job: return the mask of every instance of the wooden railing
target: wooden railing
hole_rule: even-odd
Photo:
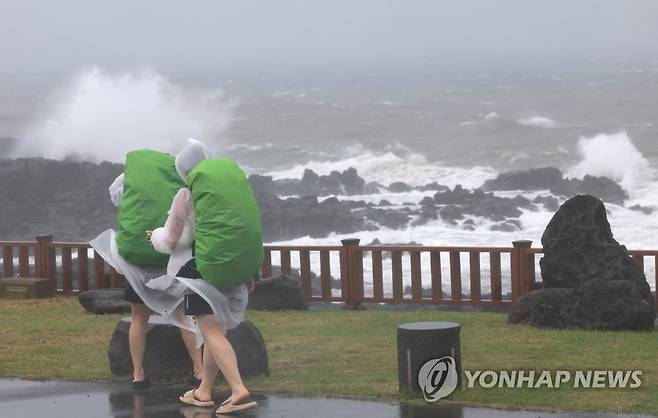
[[[50,279],[52,289],[57,292],[67,294],[96,288],[121,287],[123,278],[117,272],[106,263],[98,253],[94,252],[90,260],[89,253],[92,247],[87,243],[65,242],[53,242],[51,236],[37,236],[35,242],[0,241],[0,249],[2,249],[2,271],[3,277],[19,276],[24,277],[38,277]],[[18,253],[18,269],[16,270],[16,253]]]
[[[368,245],[360,247],[358,239],[342,240],[342,246],[266,246],[262,273],[264,277],[271,276],[273,269],[273,255],[278,255],[280,271],[285,274],[297,273],[307,300],[318,301],[340,301],[355,307],[363,303],[423,303],[446,304],[505,305],[532,288],[529,283],[535,280],[528,275],[532,270],[528,261],[521,263],[519,259],[529,260],[530,241],[516,241],[512,247],[445,247]],[[314,252],[319,262],[314,273],[310,260]],[[339,276],[340,286],[336,289],[331,288],[335,273]],[[292,269],[292,254],[298,261],[299,270]],[[503,272],[508,276],[506,293],[503,284]],[[313,287],[311,280],[314,276],[319,286]],[[339,265],[338,272],[331,268]],[[464,283],[469,291],[464,293]],[[483,286],[489,291],[483,294]],[[483,261],[486,257],[485,265],[483,270]]]
[[[359,245],[359,239],[347,239],[338,246],[265,246],[265,255],[261,270],[262,278],[281,273],[298,277],[307,301],[344,302],[347,306],[357,307],[363,303],[417,303],[471,305],[506,305],[533,289],[537,280],[536,265],[542,248],[531,248],[531,241],[515,241],[511,247],[466,247]],[[124,278],[113,269],[86,243],[53,242],[51,236],[38,236],[34,242],[0,241],[3,276],[40,277],[49,278],[54,291],[66,294],[97,288],[120,287]],[[643,272],[654,267],[653,282],[658,285],[658,251],[634,250],[629,252]]]

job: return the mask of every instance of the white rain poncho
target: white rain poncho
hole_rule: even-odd
[[[106,262],[120,272],[148,307],[169,322],[182,328],[195,332],[198,346],[203,342],[202,335],[193,318],[185,316],[182,304],[185,294],[197,293],[210,305],[217,321],[221,324],[225,331],[236,327],[242,322],[248,299],[248,291],[246,285],[219,290],[202,279],[193,279],[176,276],[182,266],[192,259],[192,247],[194,240],[194,207],[189,189],[183,187],[175,196],[165,226],[153,231],[151,240],[156,251],[170,255],[167,269],[137,266],[128,262],[118,253],[114,231],[109,228],[89,243]],[[189,138],[188,145],[176,156],[176,170],[183,179],[199,162],[212,157],[205,144]],[[122,191],[123,179],[120,175],[110,187],[111,199],[118,207]]]
[[[181,304],[184,298],[184,288],[178,290],[171,288],[167,293],[155,288],[151,288],[146,285],[164,273],[164,268],[137,266],[126,261],[118,252],[115,238],[116,232],[109,228],[89,243],[93,249],[111,266],[123,275],[135,292],[144,302],[146,306],[169,322],[184,329],[194,332],[197,328],[192,318],[185,316]]]
[[[192,247],[194,239],[194,228],[195,210],[190,190],[184,186],[174,197],[167,221],[164,226],[153,231],[151,241],[156,251],[170,255],[166,274],[150,281],[147,286],[152,289],[157,289],[173,295],[184,293],[196,293],[206,301],[212,309],[216,320],[220,323],[225,331],[237,327],[243,320],[248,298],[248,290],[246,284],[235,287],[218,289],[202,279],[193,279],[176,276],[181,268],[192,259]],[[205,145],[198,141],[190,139],[187,147],[182,150],[176,157],[176,170],[185,181],[189,172],[203,160],[211,158],[211,154]],[[202,340],[200,332],[197,328],[197,342]]]

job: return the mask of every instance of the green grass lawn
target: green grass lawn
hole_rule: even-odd
[[[501,407],[580,410],[599,410],[658,414],[658,377],[657,334],[645,332],[602,332],[539,330],[521,326],[508,326],[505,314],[422,311],[410,312],[332,310],[297,312],[248,312],[247,317],[259,327],[266,341],[270,357],[271,377],[248,379],[251,388],[268,392],[284,392],[293,394],[364,398],[397,399],[396,326],[404,322],[421,321],[453,321],[462,324],[461,344],[463,368],[467,370],[642,370],[642,386],[637,389],[577,389],[567,386],[556,389],[465,389],[451,395],[450,402]],[[110,374],[106,352],[111,333],[120,315],[98,316],[86,313],[75,298],[55,298],[50,300],[28,301],[0,300],[0,376],[44,379],[119,380]]]

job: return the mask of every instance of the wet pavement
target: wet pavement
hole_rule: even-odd
[[[157,385],[144,390],[131,390],[128,384],[54,381],[41,382],[12,379],[0,380],[0,418],[32,417],[101,418],[181,418],[215,418],[214,408],[202,408],[187,406],[177,400],[181,390]],[[551,418],[630,417],[633,415],[620,415],[608,413],[554,413],[523,411],[509,411],[444,404],[429,405],[407,405],[395,403],[317,398],[305,398],[254,394],[259,406],[249,412],[233,415],[243,417],[279,417],[284,418],[310,417],[407,418],[506,418],[527,418],[534,417]]]

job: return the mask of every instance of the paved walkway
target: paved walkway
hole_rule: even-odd
[[[177,401],[179,391],[168,387],[156,386],[140,391],[131,390],[127,384],[49,381],[40,382],[12,379],[0,380],[0,418],[34,417],[97,418],[181,418],[215,418],[214,409],[190,407]],[[436,417],[447,418],[555,418],[632,417],[628,415],[593,413],[569,413],[561,414],[525,411],[504,411],[485,408],[474,408],[449,405],[413,406],[381,402],[276,396],[255,394],[254,397],[260,405],[252,411],[239,415],[243,417],[328,418],[340,417],[376,418],[432,418]]]

